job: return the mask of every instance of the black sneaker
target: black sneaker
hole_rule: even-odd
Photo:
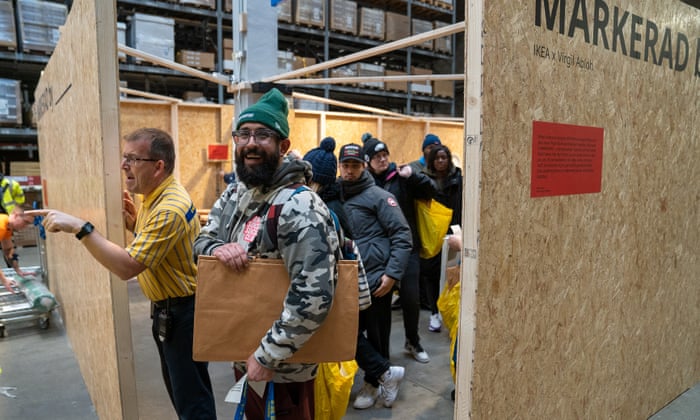
[[[407,342],[405,344],[405,351],[411,354],[412,357],[417,361],[421,363],[428,363],[430,360],[429,356],[425,350],[424,350],[420,344],[414,346]]]

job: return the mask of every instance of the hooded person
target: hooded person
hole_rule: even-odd
[[[395,162],[391,162],[389,148],[384,142],[374,137],[370,137],[364,141],[363,152],[368,169],[376,185],[394,195],[405,218],[411,230],[412,240],[412,247],[404,275],[401,279],[401,287],[399,291],[399,305],[403,313],[404,332],[406,338],[404,348],[416,361],[423,363],[428,363],[430,359],[428,354],[421,345],[419,332],[420,312],[420,257],[421,241],[418,233],[415,206],[416,200],[431,200],[436,192],[436,185],[428,175],[421,171],[414,171],[408,164],[399,168]]]
[[[237,379],[247,373],[249,381],[273,381],[276,412],[287,411],[296,418],[314,418],[314,379],[317,369],[316,363],[290,363],[285,361],[305,345],[326,319],[332,303],[337,280],[336,259],[338,252],[338,239],[331,214],[320,196],[302,185],[313,176],[310,164],[303,160],[285,157],[290,148],[287,99],[276,89],[272,89],[239,115],[233,134],[237,180],[228,186],[212,207],[208,220],[194,244],[195,258],[201,255],[211,255],[235,271],[245,270],[251,256],[282,259],[288,271],[290,286],[284,299],[279,319],[273,322],[245,363],[235,363],[234,368]],[[263,418],[267,392],[262,396],[249,391],[245,411],[246,418]],[[278,210],[276,239],[264,235],[267,212],[274,205]]]

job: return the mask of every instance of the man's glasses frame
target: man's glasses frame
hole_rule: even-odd
[[[145,161],[150,162],[156,162],[160,159],[146,158],[141,158],[133,156],[127,155],[123,155],[122,158],[122,163],[128,165],[126,166],[131,166],[135,164],[137,162]]]
[[[264,128],[260,128],[255,130],[250,130],[246,129],[236,130],[232,132],[234,142],[238,145],[244,145],[248,143],[252,137],[255,139],[255,143],[259,145],[265,145],[270,143],[271,139],[277,139],[279,136],[276,131],[269,129]]]

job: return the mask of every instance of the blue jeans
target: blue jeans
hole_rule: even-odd
[[[389,355],[389,348],[391,328],[391,302],[392,294],[389,293],[380,298],[372,297],[372,305],[367,309],[360,312],[358,339],[356,353],[356,360],[359,366],[365,373],[364,381],[376,387],[380,385],[378,381],[382,374],[390,368]]]
[[[216,412],[211,382],[208,371],[208,362],[195,362],[192,357],[194,314],[194,299],[189,300],[175,305],[171,305],[170,310],[172,321],[171,337],[165,342],[160,342],[158,335],[158,314],[166,309],[154,308],[152,315],[153,320],[152,333],[157,346],[160,358],[163,378],[172,403],[180,420],[203,420],[216,419]]]

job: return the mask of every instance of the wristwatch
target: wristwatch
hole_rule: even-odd
[[[75,234],[75,237],[79,240],[93,232],[94,228],[94,227],[90,222],[86,222],[81,228],[79,232]]]

